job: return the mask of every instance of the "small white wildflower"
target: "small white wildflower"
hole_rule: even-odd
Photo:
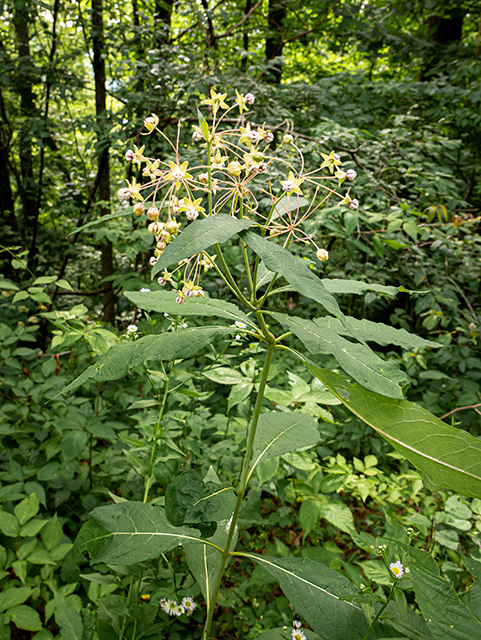
[[[138,331],[138,327],[134,324],[130,324],[129,326],[128,324],[127,331],[130,333],[134,333]]]
[[[169,316],[170,315],[166,312],[163,313],[165,314],[163,314],[165,318],[168,318]]]
[[[176,613],[176,609],[178,605],[178,603],[174,600],[168,600],[166,603],[165,609],[164,610],[170,615],[177,615]]]
[[[294,628],[292,631],[292,640],[306,640],[306,638],[305,634],[301,631]]]
[[[239,321],[235,321],[235,323],[234,323],[236,327],[241,329],[245,329],[247,325],[244,323]]]
[[[197,606],[192,597],[184,597],[182,601],[182,605],[184,608],[188,616],[192,614]]]
[[[179,616],[185,613],[185,609],[183,605],[181,604],[176,604],[175,613],[176,616]]]
[[[246,103],[250,105],[251,105],[254,103],[255,99],[255,95],[249,92],[244,97]]]
[[[236,336],[235,334],[235,339],[237,340],[241,340],[241,337],[238,333]]]
[[[398,561],[390,563],[389,567],[394,576],[399,579],[403,576],[404,572],[404,568],[401,562],[398,559]]]
[[[141,288],[140,291],[142,293],[149,292],[152,290],[148,288]]]
[[[185,329],[188,328],[188,324],[187,323],[183,323],[182,327]]]

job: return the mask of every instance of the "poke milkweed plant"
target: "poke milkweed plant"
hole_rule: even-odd
[[[191,165],[183,159],[178,137],[174,143],[158,128],[159,119],[153,114],[145,119],[146,134],[159,134],[171,151],[167,162],[147,156],[144,146],[127,151],[126,157],[142,171],[145,182],[133,180],[117,194],[123,200],[134,199],[134,214],[147,214],[149,231],[155,240],[151,272],[167,290],[132,292],[125,294],[141,310],[175,315],[217,317],[233,324],[199,326],[126,340],[115,346],[64,390],[69,392],[89,379],[100,382],[118,378],[148,360],[171,362],[153,440],[143,502],[119,502],[95,508],[76,539],[75,552],[88,551],[93,563],[128,565],[155,558],[181,544],[190,569],[204,595],[207,611],[202,639],[209,639],[215,607],[227,563],[234,556],[241,556],[261,565],[275,577],[295,610],[303,616],[318,636],[331,640],[358,640],[403,635],[412,638],[452,637],[452,625],[439,598],[448,597],[464,637],[473,636],[481,624],[466,600],[462,601],[449,584],[442,580],[431,556],[410,544],[408,539],[378,543],[371,535],[351,533],[358,546],[380,550],[392,573],[394,582],[384,603],[365,590],[360,592],[344,575],[307,558],[277,558],[236,551],[239,514],[252,474],[264,460],[317,445],[319,434],[314,418],[308,414],[274,410],[263,401],[271,365],[276,350],[287,350],[318,378],[335,398],[384,437],[422,472],[427,487],[450,489],[470,497],[481,497],[481,442],[468,433],[448,426],[421,407],[404,400],[407,378],[392,360],[382,360],[366,343],[436,348],[440,345],[386,325],[344,316],[334,294],[358,294],[371,290],[393,295],[404,289],[347,280],[320,279],[291,249],[298,243],[312,245],[312,255],[325,262],[329,256],[303,228],[304,222],[330,199],[355,210],[360,204],[348,194],[338,192],[345,180],[355,179],[355,171],[343,171],[341,159],[333,152],[324,155],[320,168],[306,172],[303,156],[290,135],[284,137],[280,152],[271,148],[275,136],[264,126],[255,126],[244,119],[255,96],[236,93],[235,103],[228,107],[226,95],[213,91],[204,104],[211,108],[210,123],[201,113],[192,137],[199,147],[199,163]],[[242,452],[242,468],[236,486],[226,485],[211,471],[204,479],[193,469],[176,475],[165,490],[165,507],[147,502],[154,479],[152,471],[174,361],[192,356],[222,338],[232,339],[232,326],[236,334],[265,347],[265,359]],[[271,299],[287,290],[295,291],[318,303],[323,312],[318,318],[306,319],[276,311]],[[208,296],[201,281],[204,273],[213,269],[238,304]],[[245,280],[235,277],[223,246],[228,241],[237,242],[245,269]],[[406,615],[399,584],[411,584],[426,622],[416,615]],[[334,356],[345,375],[322,367],[322,355]],[[225,115],[239,111],[238,127],[229,128]],[[292,348],[292,335],[304,345],[305,352]],[[404,571],[400,558],[410,566],[410,572]],[[292,633],[305,638],[296,626]],[[283,180],[274,179],[276,167]],[[296,154],[284,153],[286,146]]]

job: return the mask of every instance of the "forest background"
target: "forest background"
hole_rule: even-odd
[[[71,555],[72,544],[89,511],[114,496],[141,501],[156,399],[146,397],[157,382],[154,374],[139,366],[126,380],[87,386],[65,399],[57,394],[111,346],[124,339],[127,325],[137,324],[142,332],[158,332],[186,324],[181,316],[153,318],[136,308],[122,292],[161,287],[150,280],[152,244],[145,222],[115,196],[138,172],[124,157],[126,150],[143,144],[144,118],[155,112],[161,130],[174,139],[181,120],[180,144],[189,150],[198,107],[209,90],[256,95],[250,116],[257,126],[267,122],[280,149],[284,135],[291,135],[312,168],[333,150],[358,174],[350,191],[361,203],[357,211],[328,204],[309,220],[309,231],[329,253],[329,261],[312,265],[318,275],[406,288],[396,296],[378,290],[338,297],[344,313],[406,330],[438,343],[439,348],[378,348],[385,358],[395,360],[409,378],[408,397],[447,422],[480,436],[481,362],[479,355],[481,241],[481,20],[478,3],[455,1],[209,1],[55,2],[2,1],[0,5],[0,181],[2,296],[0,304],[1,386],[0,512],[2,589],[21,591],[20,601],[2,601],[2,637],[48,639],[60,632],[63,638],[136,636],[201,637],[194,618],[174,620],[160,612],[155,600],[180,591],[195,595],[185,564],[174,551],[152,568],[90,568],[86,557]],[[424,489],[420,475],[366,425],[332,401],[286,357],[279,361],[268,400],[275,406],[292,406],[319,419],[321,441],[314,451],[288,454],[262,470],[247,497],[240,545],[279,557],[303,554],[377,590],[390,583],[386,567],[351,542],[351,526],[380,535],[397,527],[415,527],[422,547],[436,556],[443,575],[462,593],[471,582],[463,558],[480,545],[481,501]],[[259,382],[258,352],[241,342],[221,353],[203,354],[185,362],[176,379],[181,388],[169,396],[162,453],[154,468],[159,501],[174,472],[191,467],[230,474],[237,464],[232,448],[240,444],[250,409],[244,389]],[[229,581],[221,593],[216,632],[230,638],[256,637],[264,630],[290,623],[293,615],[285,598],[264,571],[245,581],[247,561],[238,560],[229,567]],[[283,309],[312,318],[316,304],[286,290]],[[25,522],[43,523],[22,538],[10,519],[27,499]],[[142,594],[131,592],[132,576],[141,573]],[[236,354],[248,354],[248,364],[238,367]],[[158,141],[157,158],[166,159],[166,148]],[[210,290],[219,293],[219,282],[212,278]],[[193,383],[192,371],[206,370]]]

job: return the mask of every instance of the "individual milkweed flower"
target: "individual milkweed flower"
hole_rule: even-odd
[[[128,162],[132,162],[134,158],[134,150],[133,152],[130,148],[129,150],[127,150],[125,154],[125,158]]]
[[[160,164],[160,160],[156,160],[153,162],[146,158],[146,166],[143,170],[142,175],[149,177],[151,180],[155,180],[159,176],[163,175],[164,171],[159,168]]]
[[[219,108],[226,109],[230,108],[224,101],[227,95],[228,94],[224,94],[216,93],[212,88],[210,91],[211,98],[204,100],[204,104],[211,105],[215,116]]]
[[[143,155],[143,151],[145,150],[145,145],[143,145],[139,150],[134,144],[134,152],[133,156],[131,160],[134,164],[135,162],[140,170],[141,163],[146,159]]]
[[[197,606],[192,597],[184,597],[182,601],[182,605],[184,608],[188,616],[192,614]]]
[[[153,266],[156,264],[157,260],[158,259],[154,256],[152,256],[149,260],[150,265]]]
[[[195,220],[199,216],[199,212],[203,212],[205,211],[204,207],[200,206],[200,202],[202,201],[202,198],[195,199],[193,201],[187,198],[183,198],[183,204],[179,208],[179,212],[186,212],[186,216],[188,220]]]
[[[356,199],[352,199],[350,203],[349,204],[349,208],[352,210],[357,210],[359,207],[359,201]]]
[[[292,135],[288,134],[286,134],[283,136],[283,140],[282,140],[285,145],[289,145],[292,144],[294,139]]]
[[[316,257],[322,262],[324,262],[328,260],[329,259],[329,255],[328,251],[322,248],[316,252]]]
[[[128,324],[127,331],[129,333],[135,333],[138,331],[138,327],[134,324],[130,324],[129,326]]]
[[[239,108],[239,112],[241,115],[244,111],[248,111],[247,106],[248,102],[247,101],[247,97],[242,94],[240,94],[237,90],[235,91],[236,95],[236,104],[237,104]]]
[[[143,198],[140,194],[140,190],[142,186],[141,184],[136,182],[135,178],[133,178],[132,183],[127,182],[131,197],[138,200],[143,200]]]
[[[251,105],[254,103],[255,99],[255,95],[249,92],[244,97],[247,104]]]
[[[227,161],[228,161],[228,157],[226,156],[222,156],[219,150],[217,150],[215,154],[211,159],[211,161],[212,167],[218,169],[222,169]]]
[[[187,171],[188,161],[186,161],[179,165],[176,164],[171,161],[168,162],[170,169],[165,175],[165,180],[175,182],[176,189],[180,188],[182,181],[193,178]]]
[[[119,189],[117,193],[118,198],[122,201],[126,201],[130,199],[131,195],[132,195],[130,189],[124,187],[124,188]]]
[[[355,179],[357,175],[357,173],[355,170],[351,169],[348,169],[346,173],[346,178],[351,181]]]
[[[240,127],[239,131],[241,135],[239,141],[241,143],[245,143],[249,148],[253,142],[255,145],[259,139],[259,134],[251,129],[250,123],[247,123],[246,127]]]
[[[176,297],[175,302],[178,304],[182,304],[184,301],[184,296],[181,294]]]
[[[136,203],[134,206],[133,211],[135,215],[140,216],[145,210],[145,205],[142,203]]]
[[[287,180],[281,181],[282,189],[290,195],[293,193],[296,193],[302,196],[302,192],[299,186],[303,182],[303,178],[295,178],[293,173],[294,172],[290,171]]]
[[[193,125],[194,130],[192,136],[193,140],[196,142],[198,142],[204,139],[203,133],[202,132],[199,126],[195,125]]]
[[[342,165],[342,163],[340,160],[340,156],[333,151],[328,155],[320,153],[324,160],[320,167],[320,169],[327,167],[332,175],[336,167]]]
[[[299,629],[301,626],[301,622],[298,620],[294,620],[293,623],[293,627],[297,629]]]
[[[270,144],[274,139],[274,134],[270,131],[266,131],[266,133],[265,137],[266,143]]]
[[[157,126],[159,122],[159,120],[158,116],[152,113],[151,116],[145,118],[144,121],[144,125],[147,129],[150,134]]]
[[[398,559],[398,561],[390,563],[389,568],[396,578],[401,579],[404,574],[404,568],[401,562]]]

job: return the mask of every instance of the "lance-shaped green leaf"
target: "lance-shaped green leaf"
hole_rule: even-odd
[[[401,346],[406,349],[419,348],[439,348],[443,345],[432,341],[424,339],[403,329],[397,329],[381,323],[374,322],[364,319],[360,320],[346,315],[346,323],[350,330],[350,333],[337,318],[325,316],[312,321],[320,328],[333,330],[342,335],[353,335],[364,341],[372,341],[384,346],[391,344]]]
[[[372,427],[411,462],[421,473],[426,484],[430,489],[437,490],[443,488],[450,489],[465,496],[481,498],[481,441],[465,431],[448,426],[421,406],[404,400],[399,401],[367,391],[358,385],[350,383],[343,377],[331,371],[322,369],[298,354],[311,372],[329,388],[336,397],[357,416]]]
[[[126,375],[129,369],[142,364],[148,360],[168,360],[188,358],[202,350],[209,344],[233,332],[229,327],[209,326],[184,329],[174,332],[166,332],[156,335],[149,335],[136,340],[122,343],[113,347],[99,358],[95,364],[88,368],[77,378],[63,389],[61,393],[67,393],[77,388],[90,379],[99,382],[117,379]]]
[[[470,640],[481,637],[481,612],[473,609],[458,596],[451,583],[440,576],[439,568],[430,554],[422,550],[409,547],[405,547],[411,559],[409,565],[416,601],[434,637],[438,640]]]
[[[247,244],[263,261],[267,269],[281,275],[303,295],[317,301],[330,313],[344,321],[344,317],[335,299],[325,288],[319,278],[315,276],[302,259],[297,258],[291,253],[282,247],[250,231],[246,231],[241,234]]]
[[[423,292],[409,290],[402,286],[398,287],[373,284],[355,280],[341,279],[322,279],[322,282],[327,290],[331,293],[336,294],[361,294],[367,291],[376,291],[387,295],[394,296],[402,292],[410,294],[417,293],[425,293]]]
[[[333,355],[345,372],[351,376],[360,384],[367,389],[392,398],[403,399],[402,387],[408,382],[406,376],[393,361],[385,361],[380,358],[367,346],[357,343],[353,343],[340,336],[336,331],[320,327],[313,321],[271,312],[272,316],[276,319],[286,328],[294,333],[303,343],[310,354],[318,354],[327,353]]]
[[[219,214],[195,221],[187,226],[184,231],[169,244],[157,261],[152,270],[153,275],[180,261],[193,256],[211,247],[215,244],[222,244],[236,234],[255,224],[253,220],[238,219],[228,215],[219,213]]]
[[[299,449],[316,445],[319,440],[319,432],[315,421],[310,415],[302,413],[288,413],[272,412],[265,413],[260,416],[254,441],[249,478],[257,465],[268,458],[283,455]]]
[[[205,599],[207,607],[209,607],[215,580],[220,566],[222,557],[220,552],[212,546],[196,544],[184,544],[183,546],[188,566],[201,589]],[[231,522],[230,518],[219,522],[216,533],[208,540],[213,544],[224,550],[230,530]],[[238,537],[238,533],[236,528],[231,545],[231,550],[235,549]]]
[[[278,580],[281,588],[294,609],[304,618],[316,633],[326,640],[362,640],[368,629],[368,624],[361,607],[357,604],[339,598],[355,593],[356,589],[346,577],[325,565],[305,558],[278,558],[248,553],[241,554],[261,565]]]
[[[204,298],[186,298],[181,306],[175,302],[177,295],[176,291],[155,291],[153,292],[124,292],[124,295],[130,300],[139,308],[148,311],[167,313],[173,316],[180,315],[185,317],[194,316],[213,316],[226,318],[233,322],[241,322],[257,330],[256,324],[234,304],[217,299],[208,297]]]
[[[79,534],[80,542],[76,541],[72,553],[80,553],[87,550],[95,563],[104,562],[108,564],[129,565],[151,559],[176,547],[181,543],[199,541],[199,536],[195,530],[184,527],[174,527],[167,520],[164,509],[158,506],[137,502],[123,502],[96,508],[90,513],[89,518],[99,525],[95,528],[84,525],[85,531],[82,535],[83,527]]]
[[[467,558],[464,558],[464,561],[471,574],[475,579],[475,583],[470,586],[469,590],[460,596],[467,606],[473,611],[475,611],[478,618],[481,616],[481,560],[474,557]]]

